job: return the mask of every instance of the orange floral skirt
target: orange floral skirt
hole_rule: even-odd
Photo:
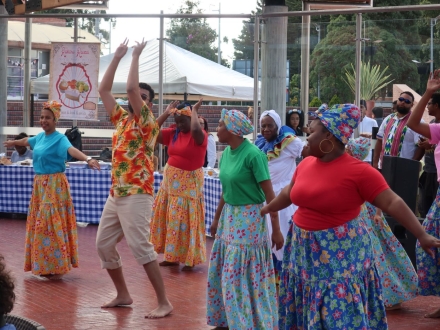
[[[151,225],[151,239],[157,253],[164,253],[164,260],[171,262],[176,262],[183,263],[188,266],[192,266],[206,262],[205,221],[203,189],[204,177],[202,168],[192,171],[187,171],[166,165],[162,183],[153,205],[153,211]]]
[[[65,274],[69,272],[72,267],[78,267],[78,241],[77,234],[76,219],[68,181],[64,173],[54,173],[56,174],[35,175],[33,189],[27,218],[25,252],[25,260],[24,271],[31,271],[36,275]]]

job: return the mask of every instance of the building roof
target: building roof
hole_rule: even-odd
[[[73,42],[74,28],[72,27],[62,27],[45,24],[38,24],[34,23],[32,26],[32,44],[38,44],[49,45],[53,42]],[[24,43],[25,39],[25,22],[15,21],[8,21],[8,43],[15,45]],[[78,29],[78,35],[80,38],[79,42],[100,42],[98,38],[86,31]]]

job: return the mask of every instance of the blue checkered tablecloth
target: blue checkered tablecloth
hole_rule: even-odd
[[[77,221],[81,222],[97,224],[99,223],[102,211],[105,203],[108,196],[111,182],[111,172],[106,170],[98,171],[87,169],[66,169],[66,175],[70,184],[71,193],[74,204]],[[0,212],[7,213],[27,213],[32,190],[33,180],[34,174],[33,167],[23,166],[0,166]],[[204,188],[206,233],[209,234],[210,226],[214,217],[221,194],[221,185],[218,178],[205,177]],[[157,193],[163,177],[161,173],[154,173],[154,185],[155,193]]]

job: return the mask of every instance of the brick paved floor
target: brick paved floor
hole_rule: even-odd
[[[134,303],[131,307],[108,309],[100,309],[101,304],[112,299],[115,293],[113,286],[105,271],[100,269],[100,264],[94,245],[97,227],[93,225],[78,229],[80,254],[80,268],[74,269],[61,281],[53,282],[39,279],[22,271],[25,229],[25,221],[16,219],[0,219],[0,253],[4,255],[8,267],[15,275],[17,300],[13,313],[33,319],[44,325],[48,330],[129,329],[211,329],[205,322],[205,292],[207,272],[207,264],[196,267],[193,272],[182,272],[180,267],[160,267],[170,299],[175,308],[172,315],[164,319],[150,320],[144,318],[145,313],[155,307],[156,302],[153,290],[142,268],[136,264],[124,240],[119,245],[119,250],[123,260],[124,272]],[[423,319],[424,312],[440,307],[440,298],[432,297],[419,297],[409,302],[405,302],[403,310],[388,312],[389,327],[393,330],[431,330],[440,329],[440,319]],[[212,238],[207,238],[208,255],[212,245]]]

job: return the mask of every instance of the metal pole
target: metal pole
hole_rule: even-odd
[[[162,115],[163,113],[163,57],[164,35],[164,19],[162,16],[160,19],[160,27],[159,50],[159,103],[158,116]],[[163,148],[162,144],[159,144],[158,148],[159,152],[158,163],[158,169],[161,171],[163,168],[162,159],[163,161]],[[163,14],[163,11],[161,11],[161,14]]]
[[[430,71],[432,74],[434,66],[433,47],[433,41],[434,35],[433,31],[434,27],[436,24],[437,18],[431,18],[430,23],[431,23],[430,30],[430,67]]]
[[[221,19],[219,16],[218,25],[218,64],[221,64],[221,34],[220,30],[221,26]],[[221,14],[221,3],[219,3],[219,14]]]
[[[319,100],[320,98],[320,73],[318,72],[317,89],[317,96]],[[320,43],[321,35],[320,25],[318,24],[316,27],[316,29],[318,33],[318,44]]]
[[[253,134],[253,141],[255,141],[257,136],[258,127],[259,111],[258,103],[259,99],[259,32],[260,18],[257,14],[255,17],[254,30],[254,96],[253,105],[254,109],[253,120],[254,129]]]
[[[361,69],[360,71],[361,65],[361,44],[362,40],[361,36],[362,24],[362,13],[358,13],[356,17],[356,51],[355,74],[355,104],[360,108],[360,103],[361,95],[360,91],[361,85]],[[354,130],[354,136],[355,138],[359,137],[359,130],[358,128]]]
[[[310,16],[305,14],[302,18],[302,25],[301,48],[301,78],[300,101],[300,107],[304,112],[304,125],[308,125],[308,117],[309,95],[309,70],[310,48]],[[308,11],[310,8],[310,4],[306,2],[303,2],[303,11]]]
[[[32,18],[26,18],[25,27],[25,36],[24,59],[24,89],[23,98],[24,102],[23,103],[24,106],[23,111],[23,127],[28,127],[30,120],[30,92],[31,70],[31,59],[32,37]]]
[[[0,19],[0,81],[4,83],[0,83],[0,127],[7,127],[7,82],[7,65],[8,43],[8,20],[7,16]],[[3,142],[6,141],[6,135],[0,134],[0,150],[6,153],[7,149],[3,147]],[[0,15],[8,15],[4,6],[0,4]]]

